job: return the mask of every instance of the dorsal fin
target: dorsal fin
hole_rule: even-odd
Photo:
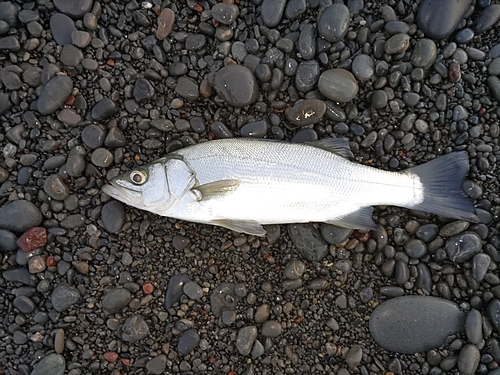
[[[331,152],[348,159],[352,159],[354,155],[350,149],[349,142],[348,138],[325,138],[313,141],[306,142],[306,144]]]

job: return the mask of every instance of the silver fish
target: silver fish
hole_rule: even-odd
[[[313,222],[324,222],[355,229],[378,229],[372,218],[373,205],[392,205],[428,212],[446,217],[477,222],[474,204],[465,197],[462,186],[469,165],[467,152],[451,153],[402,172],[390,172],[354,163],[345,158],[351,153],[346,139],[327,138],[304,144],[296,144],[277,141],[250,139],[225,139],[206,142],[175,151],[156,161],[114,178],[102,189],[108,195],[129,205],[161,215],[188,221],[217,225],[236,231],[261,236],[266,233],[262,225]]]

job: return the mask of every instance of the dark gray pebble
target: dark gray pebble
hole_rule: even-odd
[[[81,133],[82,140],[89,148],[94,149],[101,147],[103,145],[106,135],[105,130],[101,126],[94,124],[90,124],[83,129]]]
[[[329,245],[321,236],[318,230],[311,224],[290,224],[288,227],[288,232],[293,243],[302,256],[309,261],[320,261],[329,254]]]
[[[85,223],[85,218],[83,215],[79,214],[75,214],[71,215],[68,215],[65,219],[60,222],[60,226],[65,229],[74,229],[82,227]]]
[[[445,249],[448,256],[451,261],[459,263],[465,262],[481,251],[482,246],[482,242],[479,236],[475,233],[471,232],[466,232],[450,238],[446,241]]]
[[[189,77],[181,77],[178,79],[178,83],[175,89],[176,93],[181,97],[186,100],[192,101],[198,99],[200,94],[199,90],[199,86],[197,82],[193,79]]]
[[[123,225],[125,220],[125,209],[123,204],[119,201],[113,200],[105,204],[102,209],[101,214],[102,223],[105,230],[111,233],[115,233],[119,232]]]
[[[181,336],[178,343],[178,350],[179,354],[183,355],[187,355],[188,354],[197,347],[200,341],[200,337],[198,333],[194,329],[190,329],[186,331],[181,335]]]
[[[97,121],[103,120],[111,117],[119,111],[119,109],[116,105],[111,99],[107,98],[103,98],[103,99],[96,103],[93,107],[91,113],[92,118]]]
[[[485,314],[496,329],[498,331],[500,331],[500,300],[496,299],[493,299],[488,305],[485,310]]]
[[[63,46],[72,43],[71,35],[73,31],[77,31],[74,21],[66,15],[59,13],[55,13],[50,19],[50,29],[52,33],[53,38],[58,44]]]
[[[183,287],[185,283],[191,281],[187,274],[178,274],[171,277],[168,283],[165,300],[165,306],[167,310],[171,308],[174,303],[178,302],[183,294]]]
[[[54,174],[47,177],[44,182],[43,187],[46,194],[53,199],[60,201],[62,201],[68,197],[69,193],[69,188],[63,180],[61,176],[57,174]]]
[[[320,68],[318,62],[313,60],[307,61],[302,61],[297,67],[295,78],[295,86],[299,92],[306,93],[312,90],[316,85],[318,81],[320,73]]]
[[[235,308],[240,298],[235,292],[233,283],[220,283],[212,292],[210,296],[210,304],[212,311],[216,317],[221,317],[223,310],[231,310]]]
[[[281,335],[281,334],[283,330],[281,324],[277,321],[272,320],[268,320],[263,324],[262,329],[262,334],[263,336],[272,338]]]
[[[30,286],[35,286],[35,280],[29,272],[27,268],[23,267],[12,267],[3,271],[3,278],[7,281],[24,284]]]
[[[31,299],[27,296],[19,296],[14,299],[13,304],[14,307],[24,314],[30,314],[35,310],[36,306],[32,299]]]
[[[66,359],[60,354],[52,353],[43,357],[34,367],[30,374],[31,375],[45,375],[49,374],[54,375],[63,375],[66,369]]]
[[[405,250],[406,254],[412,258],[418,259],[419,258],[425,255],[427,251],[427,248],[424,242],[418,239],[413,238],[406,242],[405,246]]]
[[[481,354],[479,350],[476,345],[470,344],[466,344],[461,350],[458,357],[458,369],[461,375],[472,375],[475,373],[480,361]]]
[[[258,333],[257,327],[253,326],[248,326],[239,329],[236,339],[235,345],[237,349],[241,355],[246,356],[250,354],[255,341],[257,337]]]
[[[141,340],[149,336],[150,331],[147,323],[142,315],[134,315],[134,316],[127,318],[121,327],[121,336],[124,341],[133,342]]]
[[[473,344],[478,345],[483,339],[483,330],[482,332],[483,319],[481,314],[477,309],[472,309],[468,314],[466,319],[465,330],[468,340]]]
[[[16,243],[17,239],[17,236],[13,233],[9,231],[4,229],[0,229],[0,252],[10,252],[15,250],[18,248]]]
[[[339,244],[345,241],[349,238],[353,231],[352,229],[340,227],[331,224],[321,223],[320,226],[320,231],[322,236],[324,240],[330,244],[334,245]]]
[[[31,228],[40,225],[42,221],[42,215],[38,207],[29,201],[23,200],[17,200],[4,204],[0,209],[0,228],[18,233],[22,233]]]
[[[264,138],[266,135],[270,126],[269,121],[264,120],[260,120],[260,121],[251,122],[244,125],[240,130],[240,136],[245,137]]]
[[[465,0],[457,3],[455,0],[425,0],[420,3],[417,14],[417,23],[420,30],[429,38],[437,40],[445,39],[453,33],[469,8],[473,0]],[[446,18],[442,16],[446,14]]]
[[[489,267],[491,263],[491,259],[489,255],[482,253],[480,253],[473,256],[472,267],[473,276],[476,281],[482,281],[485,277]]]
[[[66,44],[63,48],[61,52],[61,61],[64,65],[72,67],[75,67],[79,65],[83,59],[83,54],[81,50],[76,46],[72,44]]]
[[[334,3],[324,10],[321,14],[318,20],[318,34],[329,42],[337,42],[342,40],[346,34],[348,29],[350,17],[349,9],[344,5],[340,3]]]
[[[301,278],[305,271],[305,264],[302,262],[298,260],[293,259],[287,263],[284,269],[283,274],[284,277],[289,280],[296,280]]]
[[[483,33],[491,28],[499,21],[500,17],[500,4],[492,4],[483,10],[478,18],[474,21],[473,28],[476,33],[479,34]]]
[[[155,91],[154,87],[152,85],[147,79],[143,78],[138,78],[135,83],[133,93],[135,100],[139,103],[152,99],[154,97]]]
[[[352,73],[347,70],[340,68],[333,69],[329,69],[323,72],[319,78],[318,87],[319,91],[326,97],[331,100],[337,102],[347,102],[353,99],[358,94],[358,84]]]
[[[203,294],[203,290],[197,283],[190,281],[183,285],[183,291],[187,296],[193,300],[196,300],[202,297],[204,293]]]
[[[320,121],[323,117],[326,111],[326,105],[324,101],[319,99],[304,99],[302,100],[298,100],[292,107],[288,108],[285,112],[286,117],[292,124],[301,126],[314,124]]]
[[[383,303],[375,309],[370,318],[369,325],[371,334],[377,343],[386,350],[402,353],[411,354],[427,351],[438,347],[443,344],[448,336],[462,331],[465,323],[465,316],[456,304],[439,298],[427,296],[405,296],[395,298]]]
[[[257,99],[258,93],[258,84],[252,72],[245,66],[233,64],[220,69],[215,75],[214,80],[214,88],[224,101],[233,106],[245,106],[251,104]]]
[[[265,25],[269,27],[273,27],[277,26],[280,22],[282,18],[285,8],[286,0],[263,0],[261,8],[261,13],[262,19]]]
[[[93,0],[81,0],[77,1],[67,0],[54,0],[54,5],[60,12],[65,14],[75,19],[82,18],[85,14],[90,12],[93,4]]]
[[[67,100],[73,89],[73,82],[70,77],[63,75],[57,75],[51,79],[44,87],[37,101],[37,109],[42,114],[51,114],[61,107],[63,103]]]
[[[72,307],[76,303],[80,300],[80,294],[78,290],[74,287],[66,283],[62,282],[57,285],[51,295],[51,301],[53,308],[59,312],[62,312]]]
[[[105,296],[102,301],[102,307],[110,313],[114,313],[119,312],[128,306],[128,305],[132,299],[132,294],[128,289],[122,288],[115,288],[108,292]]]

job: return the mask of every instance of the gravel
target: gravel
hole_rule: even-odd
[[[499,2],[436,0],[390,2],[293,0],[258,0],[231,2],[113,2],[56,0],[50,3],[0,1],[0,255],[1,369],[5,374],[164,373],[292,373],[497,374],[500,361],[500,306],[498,197],[500,71]],[[266,237],[243,236],[221,228],[169,219],[111,200],[100,188],[111,178],[155,160],[176,149],[207,140],[242,136],[299,142],[347,137],[355,162],[397,172],[453,151],[466,150],[471,164],[463,189],[476,203],[479,223],[451,220],[397,207],[375,207],[372,215],[379,230],[366,232],[317,223],[266,226]]]

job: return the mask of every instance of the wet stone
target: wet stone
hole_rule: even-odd
[[[4,229],[0,229],[0,252],[9,252],[13,251],[17,249],[17,243],[16,245],[17,237],[14,233]]]
[[[24,284],[26,285],[33,286],[35,285],[35,281],[32,277],[27,268],[23,267],[12,267],[14,268],[9,268],[3,271],[2,277],[7,281]]]
[[[194,300],[196,300],[202,297],[204,293],[203,294],[203,290],[197,283],[190,281],[183,285],[183,292],[190,298]]]
[[[312,90],[316,85],[320,76],[320,68],[318,62],[311,60],[301,62],[297,67],[295,78],[295,86],[299,92],[306,93]]]
[[[232,24],[236,20],[239,15],[239,9],[236,5],[228,3],[216,3],[211,9],[212,17],[221,24],[228,25]]]
[[[375,90],[373,94],[371,99],[372,101],[372,105],[374,109],[381,109],[385,107],[386,107],[388,100],[387,93],[383,90]]]
[[[22,345],[27,343],[29,339],[25,333],[19,330],[18,330],[13,333],[12,338],[13,343],[18,345]]]
[[[405,245],[405,252],[412,258],[418,259],[426,254],[427,248],[424,242],[418,239],[410,239]]]
[[[51,298],[51,302],[55,310],[62,312],[72,307],[76,303],[80,300],[80,294],[78,290],[72,286],[63,282],[59,283],[52,293]]]
[[[117,127],[112,127],[109,131],[104,142],[104,146],[111,148],[116,148],[125,146],[126,142],[126,138],[123,132]]]
[[[294,19],[298,17],[304,13],[306,11],[307,7],[306,0],[289,0],[287,2],[284,14],[286,18],[290,19]]]
[[[183,287],[185,283],[191,281],[187,274],[178,274],[171,277],[169,281],[166,293],[165,302],[165,306],[167,310],[171,308],[174,303],[178,302],[183,294]]]
[[[479,364],[481,355],[479,350],[477,346],[470,344],[466,344],[461,350],[458,357],[458,367],[460,374],[465,375],[473,375],[475,372]]]
[[[230,105],[239,107],[248,105],[252,103],[257,99],[258,93],[258,84],[252,72],[245,66],[233,64],[220,69],[215,75],[214,82],[214,88],[224,101]]]
[[[280,323],[276,321],[272,320],[269,320],[264,323],[262,327],[262,331],[261,332],[263,336],[271,338],[281,335],[282,331],[282,327]]]
[[[150,332],[149,327],[146,322],[142,315],[134,315],[134,316],[127,318],[121,327],[121,336],[123,340],[129,342],[133,342],[141,340],[149,336]]]
[[[13,27],[17,27],[19,24],[18,14],[19,12],[19,8],[15,6],[12,2],[8,1],[3,1],[5,2],[0,2],[0,19],[8,24],[8,26]]]
[[[346,362],[349,368],[355,368],[359,366],[361,362],[363,354],[363,350],[362,346],[358,345],[356,345],[349,349],[347,353],[346,358]]]
[[[143,78],[138,78],[135,83],[133,93],[135,100],[139,103],[152,99],[154,97],[155,91],[153,87],[149,81]]]
[[[178,79],[178,83],[175,89],[176,93],[184,99],[191,101],[199,99],[199,87],[196,81],[189,77],[181,77]]]
[[[100,126],[94,124],[90,124],[83,129],[81,134],[82,140],[89,148],[93,149],[97,149],[103,145],[106,134],[104,129]]]
[[[241,355],[246,356],[250,354],[253,346],[257,337],[258,333],[257,327],[253,326],[247,326],[239,329],[236,339],[236,343],[235,344],[237,349]]]
[[[67,0],[54,0],[54,5],[60,12],[65,14],[75,19],[82,18],[85,14],[90,12],[92,7],[93,0],[81,0],[77,1]]]
[[[304,24],[300,33],[299,41],[298,48],[299,46],[299,51],[303,59],[309,60],[315,57],[316,51],[316,30],[313,24],[306,23]]]
[[[458,234],[461,233],[469,228],[470,223],[469,222],[461,221],[455,221],[445,225],[439,232],[439,235],[443,237],[450,237]]]
[[[412,53],[411,60],[412,65],[416,68],[421,68],[425,70],[429,69],[434,63],[437,57],[437,49],[436,45],[434,41],[429,39],[419,39],[416,44],[414,48]]]
[[[63,46],[72,43],[71,35],[73,31],[77,31],[74,21],[66,15],[59,13],[55,13],[50,19],[50,29],[52,33],[53,38],[58,44]]]
[[[409,354],[424,352],[438,347],[443,344],[448,336],[462,331],[465,323],[465,316],[456,304],[439,298],[427,296],[406,296],[395,298],[383,303],[375,309],[370,318],[369,325],[371,334],[377,343],[383,348],[390,351]]]
[[[73,109],[69,108],[64,108],[66,109],[63,109],[57,113],[57,118],[62,122],[70,126],[75,127],[82,121],[82,117]]]
[[[481,314],[477,309],[472,309],[468,314],[466,320],[465,327],[465,331],[468,339],[470,343],[477,345],[481,342],[483,338],[483,334],[482,329],[483,319]]]
[[[67,76],[63,75],[57,75],[52,78],[45,86],[42,91],[38,99],[37,104],[38,111],[42,114],[51,114],[61,107],[62,104],[64,103],[71,93],[73,89],[73,82],[71,78]]]
[[[125,210],[124,206],[120,201],[113,200],[104,204],[101,213],[101,217],[103,226],[105,230],[111,233],[118,233],[122,227],[125,221]]]
[[[296,280],[301,278],[305,271],[305,264],[302,262],[298,260],[290,260],[286,265],[283,272],[283,275],[286,279],[291,280]]]
[[[185,42],[185,44],[186,50],[191,51],[198,51],[203,48],[206,44],[207,40],[205,35],[201,34],[189,34]]]
[[[306,125],[314,124],[320,121],[323,117],[326,112],[326,106],[325,102],[319,99],[304,99],[296,102],[293,107],[289,108],[285,111],[285,116],[292,124],[301,126]]]
[[[358,84],[351,72],[341,68],[336,68],[327,70],[321,74],[318,84],[318,88],[323,95],[332,101],[341,102],[347,102],[353,99],[358,94]]]
[[[390,55],[394,54],[398,54],[406,51],[410,45],[410,39],[409,35],[402,33],[400,33],[393,36],[386,41],[385,46],[385,52]]]
[[[193,329],[189,329],[183,333],[179,339],[178,346],[178,350],[179,354],[183,355],[187,355],[188,354],[197,347],[200,341],[200,338],[198,333]]]
[[[128,305],[132,299],[132,295],[130,291],[124,288],[115,288],[108,292],[105,296],[102,301],[102,307],[110,313],[114,313],[119,312],[128,306]]]
[[[20,44],[18,38],[14,36],[6,36],[8,37],[4,37],[0,38],[0,51],[4,50],[5,51],[18,51],[20,48]]]
[[[249,123],[244,125],[240,130],[240,136],[245,137],[264,138],[267,133],[268,129],[269,126],[268,121],[262,120],[260,121],[251,122]]]
[[[417,23],[420,30],[428,37],[435,40],[445,39],[453,33],[459,24],[472,2],[472,0],[463,1],[458,3],[452,0],[426,0],[421,3],[418,9],[417,18]],[[443,17],[444,14],[448,16]]]
[[[161,40],[165,39],[172,31],[175,23],[175,13],[169,8],[164,8],[160,14],[157,21],[158,25],[156,33],[157,39]]]
[[[353,60],[352,67],[352,71],[354,75],[358,80],[363,81],[368,80],[374,77],[375,71],[374,62],[371,56],[364,54],[358,54]]]
[[[65,371],[66,367],[66,362],[64,357],[60,354],[55,353],[51,353],[42,358],[34,367],[30,375],[44,375],[48,374],[55,375],[63,375]]]
[[[81,156],[77,154],[73,154],[68,157],[66,164],[66,170],[69,176],[73,177],[77,177],[81,175],[85,169],[85,165],[86,165],[85,161],[82,156]]]
[[[459,263],[465,262],[481,251],[482,246],[482,242],[480,238],[476,233],[469,232],[454,236],[450,238],[446,241],[445,249],[448,256],[451,261]]]
[[[465,28],[461,30],[456,34],[454,39],[456,43],[461,44],[466,44],[472,41],[475,35],[474,31],[469,28]]]
[[[345,241],[349,238],[353,231],[352,229],[340,227],[331,224],[321,223],[320,226],[320,231],[323,238],[328,243],[333,245],[341,243]]]
[[[165,371],[167,363],[168,357],[164,354],[160,354],[151,359],[146,365],[146,369],[150,372],[154,374],[163,374]]]
[[[66,44],[63,48],[61,54],[61,61],[64,65],[72,67],[74,67],[78,66],[81,62],[83,58],[83,54],[81,50],[79,48],[72,44]]]
[[[119,111],[119,109],[116,105],[111,99],[107,98],[103,98],[103,99],[96,103],[93,107],[91,113],[92,118],[97,121],[103,120],[111,117]]]
[[[68,215],[65,219],[60,222],[60,226],[65,229],[74,229],[82,227],[85,223],[85,218],[83,215],[79,214],[75,214],[71,215]]]
[[[476,281],[482,281],[485,277],[489,267],[491,263],[491,259],[489,255],[482,253],[480,253],[473,256],[472,265],[473,276]]]
[[[61,176],[56,174],[53,174],[46,178],[43,185],[43,189],[48,196],[55,200],[62,201],[68,197],[69,193],[69,188],[63,180]]]
[[[329,42],[337,42],[342,40],[346,34],[348,29],[350,17],[349,9],[344,5],[340,3],[334,3],[324,10],[319,17],[317,26],[319,35]]]
[[[493,96],[497,101],[500,101],[500,80],[498,77],[494,76],[490,76],[489,78],[488,76],[487,82],[489,89],[490,89]]]
[[[494,26],[498,22],[500,18],[500,4],[492,4],[483,10],[478,18],[474,21],[473,28],[476,33],[480,34],[488,30]]]
[[[113,161],[113,154],[108,150],[104,148],[96,148],[98,149],[94,150],[91,156],[91,160],[94,165],[105,168],[109,166],[110,166]]]
[[[16,90],[22,87],[22,82],[18,75],[14,72],[6,71],[1,75],[2,81],[5,86],[8,90]]]
[[[36,306],[34,302],[29,297],[25,296],[19,296],[14,299],[13,304],[14,307],[24,314],[30,314],[35,310]]]
[[[16,243],[23,251],[28,252],[32,251],[38,248],[45,246],[47,242],[47,232],[45,228],[41,227],[34,227],[29,229],[25,232],[19,238]]]
[[[89,33],[85,31],[81,31],[77,30],[79,31],[73,31],[71,35],[72,43],[76,46],[80,48],[85,48],[91,41],[91,37]]]
[[[263,0],[261,8],[261,13],[262,19],[265,25],[269,27],[273,27],[277,26],[280,22],[282,18],[285,8],[286,0]]]
[[[309,261],[320,261],[329,254],[329,245],[321,236],[318,230],[311,224],[290,224],[288,227],[288,232],[294,245],[302,256]]]
[[[498,331],[500,331],[500,300],[496,299],[493,299],[488,305],[485,310],[485,314],[496,329]]]

